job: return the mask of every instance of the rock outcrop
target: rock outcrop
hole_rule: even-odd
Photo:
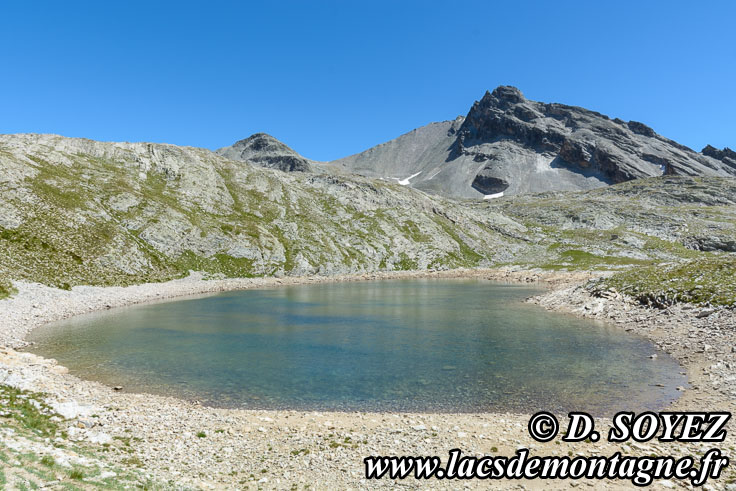
[[[722,162],[729,167],[736,168],[736,152],[727,147],[726,146],[723,150],[719,150],[711,145],[707,145],[702,151],[703,154],[718,160]]]

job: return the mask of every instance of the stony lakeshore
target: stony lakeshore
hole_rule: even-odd
[[[202,489],[334,489],[400,487],[443,489],[500,487],[512,489],[567,488],[577,486],[610,489],[634,487],[629,481],[467,481],[365,480],[363,458],[369,455],[436,455],[446,459],[449,449],[460,448],[465,455],[511,455],[524,446],[534,455],[611,455],[618,451],[625,455],[702,455],[710,448],[719,448],[729,457],[734,450],[733,424],[729,424],[727,441],[718,444],[649,442],[617,444],[584,442],[571,444],[555,440],[545,444],[535,442],[527,432],[528,414],[441,414],[260,411],[207,408],[193,402],[146,394],[131,393],[76,378],[56,362],[23,351],[25,335],[35,327],[75,315],[140,303],[229,290],[336,281],[385,280],[412,277],[475,277],[498,281],[540,283],[550,291],[529,301],[551,310],[598,319],[650,339],[657,347],[675,357],[687,372],[689,384],[668,410],[733,411],[736,386],[736,316],[731,309],[703,309],[684,304],[663,310],[644,307],[613,290],[593,293],[581,285],[605,273],[587,272],[574,273],[510,270],[464,270],[252,279],[205,280],[194,274],[185,279],[126,287],[74,287],[70,292],[32,283],[15,282],[18,293],[0,304],[0,384],[41,394],[63,431],[61,437],[40,439],[3,427],[0,434],[4,483],[12,489],[33,482],[55,489],[90,488],[97,486]],[[709,481],[705,489],[732,488],[736,473],[730,465],[718,480]],[[654,488],[692,487],[687,481],[666,480],[655,483]],[[611,421],[597,418],[596,426],[605,435]],[[70,477],[69,469],[84,468],[86,473]],[[38,471],[35,462],[47,462],[45,472]]]

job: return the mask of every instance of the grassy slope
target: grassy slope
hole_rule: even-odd
[[[736,255],[712,244],[736,243],[736,180],[719,178],[657,178],[634,181],[581,193],[550,193],[543,195],[518,197],[496,204],[487,205],[524,223],[540,245],[545,245],[545,253],[537,257],[528,257],[526,265],[558,270],[621,270],[611,278],[591,286],[595,288],[614,288],[632,296],[643,303],[662,306],[682,301],[705,305],[733,305],[736,300]]]
[[[730,254],[716,257],[705,257],[684,263],[652,266],[644,268],[634,268],[616,275],[609,279],[599,282],[596,286],[600,288],[614,288],[637,299],[642,303],[659,307],[663,307],[680,302],[686,302],[702,305],[722,305],[731,306],[736,305],[736,255]]]
[[[160,167],[141,171],[137,155],[109,156],[55,151],[64,164],[49,162],[43,151],[34,150],[22,155],[0,149],[0,164],[12,165],[27,172],[18,187],[0,197],[24,217],[20,226],[0,229],[0,250],[4,254],[0,274],[13,279],[32,280],[66,289],[77,284],[113,285],[166,280],[186,275],[190,269],[232,277],[304,273],[328,266],[326,273],[407,269],[471,267],[491,263],[497,255],[507,255],[509,241],[483,227],[482,218],[466,217],[461,206],[394,185],[363,180],[303,175],[290,175],[229,161],[197,149],[188,149],[183,158],[194,159],[197,174]]]

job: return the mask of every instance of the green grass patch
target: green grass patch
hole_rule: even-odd
[[[122,460],[123,467],[113,463],[103,463],[107,460],[98,453],[98,449],[85,443],[75,443],[68,440],[68,435],[57,426],[56,421],[59,417],[45,402],[45,394],[20,390],[6,385],[0,385],[0,426],[14,430],[8,437],[12,442],[14,435],[37,443],[42,447],[54,446],[76,455],[90,458],[94,461],[90,465],[84,464],[76,465],[70,469],[63,469],[50,454],[40,455],[35,450],[30,452],[16,450],[9,446],[0,449],[0,489],[10,481],[19,489],[38,489],[38,482],[61,481],[55,488],[66,489],[112,489],[168,489],[146,479],[138,469],[143,463],[134,456]],[[100,473],[103,468],[107,468],[117,473],[114,477],[100,480]],[[24,478],[27,486],[18,488],[17,469]],[[68,480],[85,481],[73,484]],[[15,478],[7,479],[7,472]],[[66,440],[60,443],[57,438]]]
[[[433,221],[442,228],[442,230],[458,244],[458,251],[447,253],[444,258],[438,259],[433,262],[430,267],[444,266],[451,267],[475,267],[484,257],[473,249],[461,238],[457,232],[457,227],[446,218],[441,216],[434,216]]]
[[[11,282],[7,280],[0,278],[0,300],[9,297],[17,292],[13,287]]]
[[[253,277],[253,260],[245,258],[238,258],[223,254],[216,254],[211,257],[200,256],[191,251],[185,251],[178,259],[175,264],[176,269],[183,272],[191,270],[204,272],[214,274],[222,274],[227,277]]]
[[[395,268],[399,270],[410,271],[418,269],[418,263],[414,260],[410,259],[406,253],[402,252],[399,256],[399,260],[394,264]]]
[[[40,436],[47,437],[52,437],[56,436],[58,430],[58,426],[52,419],[53,416],[58,416],[44,400],[42,394],[39,394],[21,390],[7,385],[0,384],[0,414],[3,418],[7,418],[15,420],[23,427]]]
[[[80,469],[75,468],[69,472],[69,476],[71,479],[78,480],[83,480],[85,476],[84,472]]]
[[[657,265],[629,270],[600,281],[595,287],[612,288],[636,298],[640,303],[662,307],[684,302],[700,305],[711,305],[734,306],[736,302],[736,255],[729,254],[715,257],[704,257],[681,264]]]
[[[399,225],[399,230],[401,230],[407,238],[411,239],[413,242],[424,243],[431,241],[431,237],[426,234],[422,233],[417,224],[413,221],[407,219],[400,227]]]
[[[641,259],[618,256],[602,256],[578,249],[569,249],[558,253],[558,260],[553,261],[540,265],[540,268],[554,270],[564,269],[575,270],[598,269],[607,269],[613,267],[618,267],[634,265],[649,265],[653,261],[646,259]],[[552,250],[559,249],[553,244]]]

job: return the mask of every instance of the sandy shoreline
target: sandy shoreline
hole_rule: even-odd
[[[671,408],[678,410],[732,410],[736,386],[736,322],[732,311],[711,312],[686,306],[660,311],[642,308],[611,292],[598,299],[573,286],[595,277],[595,273],[544,273],[532,271],[458,270],[453,271],[383,273],[330,277],[246,279],[205,281],[195,277],[158,284],[137,285],[124,288],[76,287],[69,292],[34,284],[17,284],[18,294],[0,305],[0,382],[35,391],[47,392],[57,405],[71,406],[69,425],[77,429],[69,437],[94,448],[100,439],[124,436],[136,438],[131,447],[143,473],[158,481],[199,488],[261,487],[266,488],[337,488],[409,485],[419,487],[456,488],[459,482],[445,481],[421,482],[365,481],[362,459],[368,455],[446,455],[449,449],[458,447],[468,454],[512,455],[522,445],[541,455],[610,455],[619,450],[629,455],[702,453],[701,444],[654,444],[618,445],[603,443],[534,443],[526,429],[528,414],[416,414],[259,411],[208,408],[172,398],[116,392],[107,387],[73,377],[53,361],[15,350],[25,345],[24,336],[38,326],[75,315],[127,305],[230,290],[328,282],[431,277],[474,277],[513,282],[541,282],[551,289],[533,301],[546,308],[604,320],[627,331],[642,334],[678,360],[687,371],[691,386]],[[526,488],[569,487],[569,482],[524,481]],[[116,452],[114,447],[108,458],[121,463],[131,452]],[[721,488],[732,475],[729,467],[720,480],[709,483]],[[591,481],[595,486],[617,487],[631,483]],[[729,453],[734,439],[730,436],[720,447]],[[472,481],[462,483],[471,487],[487,487],[487,483]],[[607,429],[607,420],[599,420],[598,427]]]

